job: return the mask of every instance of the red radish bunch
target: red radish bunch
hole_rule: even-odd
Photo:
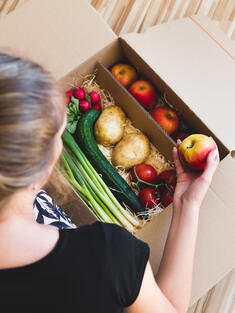
[[[101,111],[102,109],[100,102],[100,97],[98,93],[96,92],[86,93],[84,89],[80,87],[78,87],[73,90],[70,90],[66,92],[66,93],[68,100],[67,106],[69,106],[73,100],[74,98],[78,100],[79,106],[79,110],[83,112],[84,112],[92,108]]]

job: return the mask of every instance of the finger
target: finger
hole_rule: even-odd
[[[177,139],[177,146],[178,148],[181,143],[181,140],[179,139]]]
[[[215,171],[219,163],[219,153],[217,148],[216,148],[209,153],[207,157],[206,166],[201,176],[204,180],[210,184],[211,181]]]
[[[173,159],[175,164],[177,175],[179,175],[184,172],[184,170],[181,163],[179,157],[178,150],[175,146],[173,149]]]

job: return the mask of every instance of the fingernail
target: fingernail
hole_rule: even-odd
[[[216,159],[217,153],[216,149],[215,151],[214,149],[211,154],[212,158],[215,159]]]

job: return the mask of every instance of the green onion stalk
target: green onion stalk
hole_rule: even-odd
[[[118,224],[123,226],[132,232],[140,225],[139,219],[130,212],[121,206],[121,205],[88,160],[85,155],[79,147],[72,136],[68,131],[65,131],[62,137],[66,151],[64,149],[61,156],[66,172],[64,174],[69,181],[74,187],[83,200],[90,206],[101,221]]]

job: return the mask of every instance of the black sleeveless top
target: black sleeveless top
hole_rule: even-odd
[[[145,269],[149,256],[149,247],[144,243],[119,226],[97,222],[92,225],[88,225],[75,229],[68,229],[60,230],[59,239],[55,247],[48,255],[36,262],[22,267],[0,270],[0,313],[29,313],[38,312],[43,313],[48,312],[53,313],[66,312],[87,313],[115,313],[122,312],[123,307],[131,305],[138,296]]]

